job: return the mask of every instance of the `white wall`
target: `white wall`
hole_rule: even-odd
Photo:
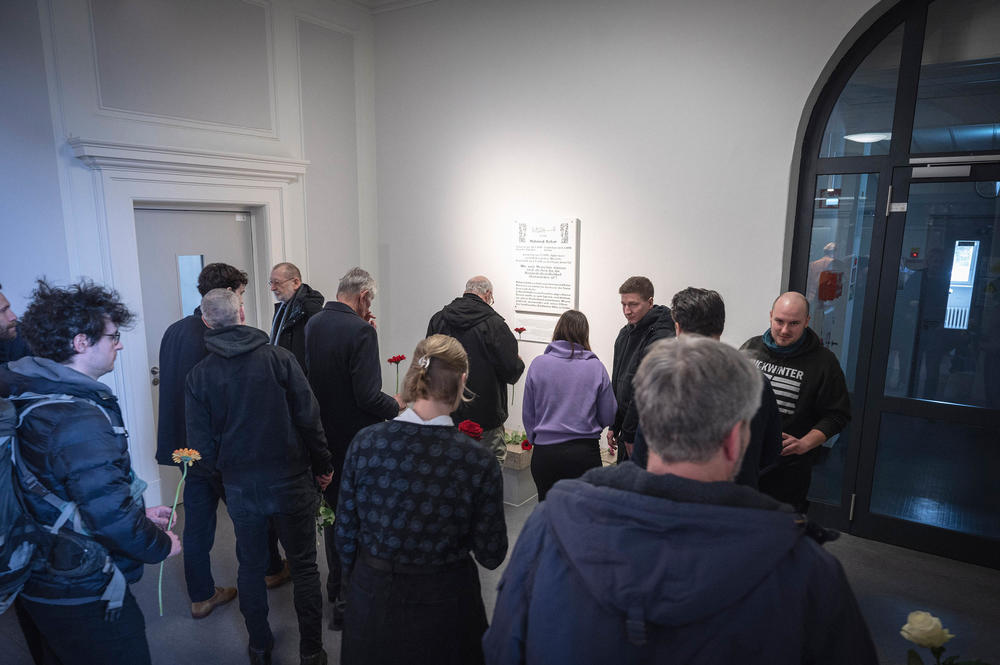
[[[0,283],[15,312],[22,314],[37,275],[63,281],[69,276],[69,266],[64,232],[48,93],[46,85],[44,56],[37,8],[34,0],[10,0],[0,4],[0,94],[4,101],[0,106],[0,143],[2,147],[0,162]]]
[[[667,0],[441,0],[426,5],[376,16],[376,122],[381,294],[377,306],[393,315],[382,328],[386,353],[411,353],[431,314],[460,292],[466,278],[481,272],[494,279],[498,311],[512,322],[511,222],[524,216],[578,217],[581,221],[579,306],[589,317],[594,351],[610,366],[613,339],[623,322],[617,287],[628,275],[645,274],[653,280],[660,303],[688,285],[717,289],[728,302],[726,341],[736,344],[766,328],[768,306],[781,287],[789,221],[788,202],[800,120],[816,81],[846,35],[873,5],[873,0],[846,0],[835,7],[817,1]],[[541,351],[542,345],[521,343],[527,361]],[[519,405],[507,425],[519,426]]]

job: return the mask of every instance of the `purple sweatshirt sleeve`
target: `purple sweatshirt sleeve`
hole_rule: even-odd
[[[522,403],[522,422],[528,442],[535,443],[535,428],[537,425],[537,419],[535,411],[534,392],[534,375],[533,371],[535,363],[533,362],[527,373]]]
[[[597,414],[598,424],[602,427],[611,426],[614,422],[615,417],[617,410],[617,403],[607,371],[602,365],[600,365],[602,376],[597,403]]]

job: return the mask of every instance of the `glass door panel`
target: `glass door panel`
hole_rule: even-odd
[[[867,282],[878,185],[878,173],[821,175],[817,178],[806,293],[810,306],[810,326],[840,361],[853,402],[854,398],[861,324]],[[819,462],[814,466],[809,499],[838,506],[841,502],[843,479],[850,431],[849,427],[825,443]]]
[[[913,183],[910,187],[907,213],[900,256],[885,391],[887,396],[936,401],[1000,409],[1000,200],[997,196],[997,182],[976,182]]]

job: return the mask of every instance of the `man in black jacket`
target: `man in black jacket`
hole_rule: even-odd
[[[48,556],[35,561],[33,571],[16,602],[18,616],[36,663],[47,647],[61,663],[150,663],[143,614],[127,586],[141,579],[144,564],[155,564],[181,551],[179,538],[167,529],[170,507],[145,508],[142,497],[146,484],[133,473],[119,401],[99,378],[113,370],[118,351],[122,350],[119,327],[127,326],[135,317],[114,293],[85,280],[67,288],[55,288],[40,280],[20,327],[34,354],[0,368],[0,385],[7,386],[23,420],[18,429],[18,465],[23,480],[31,473],[55,503],[68,502],[73,511],[65,525],[51,538]],[[25,509],[41,525],[54,526],[61,513],[41,492],[23,490]]]
[[[609,446],[613,449],[617,448],[619,462],[629,459],[638,426],[638,413],[633,400],[633,378],[648,346],[654,341],[675,336],[674,323],[667,306],[653,304],[654,290],[652,282],[644,276],[634,276],[627,279],[619,289],[622,307],[627,323],[620,331],[615,341],[612,378],[612,385],[618,404],[615,420],[607,435]]]
[[[232,600],[237,594],[236,587],[216,587],[211,568],[210,553],[214,543],[218,503],[225,500],[224,488],[217,474],[209,473],[202,464],[190,467],[184,487],[183,501],[185,509],[184,536],[185,547],[184,560],[185,581],[191,605],[191,617],[198,619],[208,616],[215,608]],[[172,459],[172,451],[187,446],[184,401],[185,380],[190,370],[208,354],[204,341],[207,329],[199,307],[190,315],[170,325],[163,335],[159,351],[160,385],[156,460],[160,465],[177,466]],[[197,287],[202,296],[215,289],[229,289],[239,296],[241,305],[248,280],[247,273],[225,263],[212,263],[205,266],[199,274]],[[271,558],[267,573],[268,587],[278,586],[289,579],[287,566],[282,560],[277,545],[277,536],[273,531],[269,539]]]
[[[469,372],[467,387],[473,395],[471,402],[462,402],[452,416],[456,423],[470,419],[483,427],[481,442],[492,450],[501,464],[505,460],[506,450],[503,426],[508,416],[507,384],[515,384],[525,369],[524,361],[519,357],[517,340],[501,315],[493,309],[493,285],[485,276],[475,276],[467,281],[464,293],[431,317],[426,335],[441,334],[452,336],[461,342],[469,357]]]
[[[817,335],[809,327],[809,303],[801,293],[789,292],[782,295],[773,303],[770,315],[770,328],[762,335],[750,339],[742,346],[768,378],[775,393],[782,418],[782,451],[779,465],[760,479],[761,491],[804,512],[809,508],[807,498],[812,469],[822,444],[842,431],[851,418],[849,395],[844,375],[836,356],[822,345]]]
[[[398,395],[394,397],[383,392],[377,335],[371,308],[376,290],[375,279],[366,271],[357,267],[350,270],[339,282],[336,301],[327,302],[323,309],[309,320],[306,326],[306,358],[309,380],[320,406],[322,421],[337,478],[342,470],[347,448],[356,433],[365,427],[395,417],[406,406]],[[331,629],[341,630],[344,606],[340,598],[342,571],[334,540],[334,529],[329,527],[324,530],[325,549],[329,568],[327,587],[328,598],[334,605]],[[339,487],[339,480],[328,488],[325,494],[328,504],[336,510]]]
[[[188,444],[202,453],[200,465],[220,472],[236,536],[240,606],[248,631],[251,663],[269,663],[274,641],[269,625],[264,574],[268,561],[267,532],[269,520],[275,526],[289,561],[300,634],[300,652],[302,664],[321,665],[327,662],[322,646],[322,597],[316,557],[315,522],[321,496],[316,487],[325,488],[332,479],[332,467],[319,415],[319,408],[303,372],[290,351],[268,344],[268,335],[252,327],[239,325],[239,297],[227,288],[210,291],[202,300],[202,316],[209,329],[204,338],[209,355],[191,370],[185,384]]]
[[[294,354],[301,367],[305,372],[305,327],[308,319],[321,310],[324,303],[324,297],[320,292],[303,283],[299,269],[293,263],[283,262],[274,266],[267,284],[277,300],[273,317],[270,335],[270,343],[287,349]]]
[[[761,472],[768,471],[778,460],[781,449],[781,418],[774,393],[768,382],[764,382],[760,404],[750,423],[750,437],[742,463],[734,483],[758,489]],[[724,330],[725,318],[725,305],[718,291],[689,287],[674,295],[671,301],[671,313],[677,335],[692,334],[706,336],[719,341]],[[637,432],[632,459],[637,464],[646,469],[648,448],[640,428]]]

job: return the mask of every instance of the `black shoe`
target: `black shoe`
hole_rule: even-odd
[[[305,655],[301,656],[300,665],[327,665],[327,654],[322,648],[319,652],[306,656]]]
[[[344,621],[344,615],[346,603],[338,600],[332,603],[332,617],[329,625],[329,629],[335,631],[340,631],[343,629]]]
[[[256,649],[253,647],[248,645],[248,651],[251,665],[271,665],[272,660],[271,657],[271,649]]]

